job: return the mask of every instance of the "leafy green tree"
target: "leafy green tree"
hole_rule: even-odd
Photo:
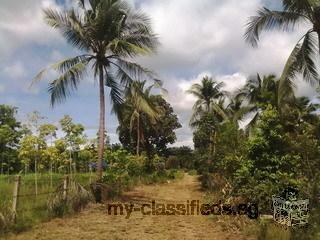
[[[57,71],[61,75],[49,84],[49,92],[51,96],[51,104],[53,105],[64,100],[74,90],[76,90],[79,84],[84,78],[85,74],[88,69],[93,69],[94,77],[98,77],[99,89],[100,113],[99,132],[98,165],[97,170],[98,180],[102,179],[102,162],[104,150],[105,114],[105,87],[110,88],[110,96],[115,109],[122,101],[122,89],[135,79],[146,78],[153,78],[152,72],[128,60],[137,56],[149,54],[154,51],[158,42],[156,37],[152,31],[150,20],[147,16],[130,8],[125,1],[115,0],[96,0],[92,1],[78,0],[78,9],[73,8],[63,11],[48,9],[44,10],[46,22],[54,28],[59,30],[69,43],[82,52],[80,55],[62,61],[53,65],[49,68]],[[49,69],[45,69],[36,76],[35,81],[40,80]]]
[[[33,111],[33,112],[27,114],[27,122],[26,126],[29,130],[30,128],[30,134],[34,133],[35,134],[39,134],[39,128],[45,118],[45,117],[40,114],[41,113],[37,111]]]
[[[55,158],[54,166],[55,172],[56,170],[61,171],[65,170],[63,171],[66,173],[68,172],[68,168],[70,172],[70,170],[69,165],[70,167],[70,153],[68,150],[68,145],[67,141],[63,138],[61,139],[59,139],[54,142],[54,147],[58,152],[58,158]]]
[[[203,113],[202,116],[199,121],[196,122],[196,128],[193,134],[193,140],[195,149],[199,150],[202,153],[208,152],[208,148],[210,153],[211,157],[214,154],[215,150],[215,144],[213,136],[213,134],[216,138],[216,136],[220,122],[216,115],[215,115],[211,113]]]
[[[51,124],[44,124],[39,127],[39,137],[44,139],[46,140],[50,140],[50,144],[52,147],[53,142],[53,138],[54,140],[57,136],[56,134],[58,129],[55,125]]]
[[[19,163],[17,157],[17,152],[16,150],[18,146],[20,139],[22,135],[20,122],[17,121],[15,116],[17,113],[17,108],[5,105],[0,105],[0,144],[1,174],[3,174],[6,166],[6,172],[12,171],[13,170],[17,170],[19,167]]]
[[[150,100],[156,109],[158,109],[160,114],[156,123],[152,122],[149,117],[149,116],[144,113],[140,114],[140,125],[143,130],[144,136],[143,144],[140,149],[148,153],[149,157],[155,153],[163,156],[167,154],[167,145],[172,144],[176,141],[176,137],[175,130],[181,127],[180,123],[178,122],[178,118],[170,104],[160,95],[151,95]],[[124,121],[120,121],[120,124],[117,130],[119,134],[119,139],[125,148],[132,152],[136,149],[137,143],[136,141],[137,137],[137,131],[136,126],[133,126],[133,130],[130,135],[130,113],[128,117],[124,118]]]
[[[46,144],[44,140],[36,136],[31,135],[27,135],[21,139],[20,144],[19,151],[18,149],[19,154],[19,158],[23,164],[25,169],[25,173],[27,173],[31,168],[36,174],[39,169],[43,168],[44,164],[44,159],[42,158],[43,150],[46,149]]]
[[[57,137],[56,132],[58,129],[55,125],[51,124],[42,124],[39,128],[39,137],[45,140],[50,140],[50,147],[46,149],[45,149],[44,153],[45,157],[48,161],[48,165],[50,165],[51,186],[52,186],[53,170],[53,165],[58,154],[58,150],[57,149],[53,147],[53,139]]]
[[[86,142],[85,136],[84,133],[84,126],[80,124],[75,124],[70,116],[66,115],[58,122],[60,122],[61,128],[62,130],[65,134],[64,138],[68,145],[70,156],[70,172],[72,172],[72,166],[74,165],[76,169],[76,161],[74,161],[73,162],[73,158],[75,158],[74,160],[77,160],[77,154],[80,150],[80,146]]]
[[[264,7],[259,10],[257,15],[250,18],[247,27],[245,35],[245,40],[253,46],[257,46],[260,36],[262,32],[277,29],[285,32],[294,30],[299,23],[306,23],[311,27],[299,40],[288,59],[279,82],[279,96],[278,100],[280,100],[295,88],[293,80],[297,77],[297,74],[302,74],[306,81],[312,83],[318,83],[319,79],[318,66],[317,58],[319,58],[320,30],[320,2],[316,0],[282,0],[283,9],[279,11],[275,11]]]
[[[195,158],[193,154],[193,150],[189,147],[187,146],[183,146],[181,147],[172,147],[168,149],[168,152],[169,158],[167,162],[169,163],[168,165],[170,166],[170,158],[177,161],[178,165],[178,167],[183,168],[190,169],[194,169]],[[175,165],[174,161],[172,164]],[[176,158],[171,158],[174,156]]]
[[[261,119],[258,123],[255,135],[248,140],[247,159],[241,162],[240,168],[236,171],[235,188],[239,193],[244,195],[252,200],[258,201],[262,211],[270,211],[271,201],[272,195],[279,194],[280,190],[289,185],[297,187],[299,185],[299,181],[297,181],[297,173],[294,169],[297,164],[301,159],[299,155],[292,154],[289,150],[289,145],[278,111],[270,105],[262,112]]]

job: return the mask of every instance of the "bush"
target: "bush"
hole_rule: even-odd
[[[166,169],[176,169],[180,168],[180,161],[177,156],[169,156],[167,160],[166,159],[166,163],[165,165]]]
[[[0,212],[0,236],[6,232],[12,225],[13,223],[13,214],[8,208],[6,209],[2,209],[3,212]]]
[[[189,173],[188,174],[191,176],[196,176],[198,174],[197,170],[191,170],[187,172]]]
[[[71,179],[68,184],[67,195],[65,199],[64,192],[64,184],[61,184],[57,189],[55,193],[49,198],[47,206],[49,211],[51,215],[60,217],[68,213],[81,211],[89,202],[93,200],[92,194],[82,186]]]
[[[177,168],[193,169],[194,167],[195,162],[195,158],[193,155],[193,151],[190,147],[184,146],[180,147],[174,147],[169,149],[169,156],[167,160],[166,167],[168,169],[172,168],[179,169]]]

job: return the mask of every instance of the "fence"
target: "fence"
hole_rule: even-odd
[[[39,174],[36,176],[33,174],[29,174],[25,176],[8,176],[0,175],[0,213],[9,212],[13,214],[13,219],[15,223],[23,223],[29,225],[33,225],[34,222],[39,222],[50,218],[47,208],[47,201],[50,195],[54,194],[57,188],[63,184],[64,194],[67,198],[68,182],[69,176],[58,174],[51,175],[49,174]],[[73,174],[70,178],[85,186],[90,184],[93,180],[93,177],[91,173],[81,173],[77,174]]]

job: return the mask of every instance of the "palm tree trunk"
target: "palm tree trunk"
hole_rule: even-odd
[[[215,156],[216,152],[216,141],[217,133],[218,132],[214,131],[213,145],[213,156]]]
[[[318,39],[318,49],[320,55],[320,31],[317,31]]]
[[[140,117],[138,117],[137,120],[137,147],[136,152],[137,156],[139,156],[140,144]]]
[[[102,164],[104,152],[104,143],[105,123],[105,104],[104,81],[103,67],[101,66],[100,65],[99,72],[100,70],[99,77],[99,91],[100,111],[99,128],[99,132],[98,151],[98,155],[97,172],[97,176],[99,183],[102,179],[102,175],[103,171]]]
[[[212,137],[213,133],[211,131],[209,141],[209,146],[210,156],[213,156],[213,135]]]

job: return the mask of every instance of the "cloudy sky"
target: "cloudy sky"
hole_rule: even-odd
[[[183,127],[177,131],[177,146],[185,145],[192,146],[192,133],[188,126],[189,120],[194,99],[184,92],[194,83],[199,82],[204,75],[214,76],[217,80],[225,82],[227,90],[231,91],[240,87],[245,83],[247,77],[256,73],[265,74],[273,73],[279,75],[283,68],[286,59],[307,26],[299,26],[296,32],[288,33],[273,32],[263,35],[258,49],[253,49],[246,44],[243,39],[244,28],[249,16],[254,15],[257,9],[263,6],[274,8],[281,7],[272,0],[196,0],[131,0],[132,5],[146,12],[152,19],[154,31],[158,34],[161,44],[157,54],[137,61],[145,66],[155,70],[164,82],[164,86],[169,92],[167,99],[171,104],[176,112]],[[84,80],[79,90],[70,97],[65,104],[58,105],[53,110],[49,105],[49,97],[47,93],[47,81],[30,88],[31,81],[38,71],[50,64],[61,59],[75,55],[76,51],[66,43],[59,33],[51,29],[43,22],[42,9],[48,7],[61,9],[69,7],[70,3],[63,0],[0,0],[1,4],[0,11],[0,104],[7,104],[19,107],[19,119],[24,121],[27,113],[37,110],[47,117],[49,122],[56,123],[65,114],[72,116],[74,120],[86,126],[88,136],[94,136],[98,125],[98,89],[93,80],[89,78]],[[118,124],[116,118],[110,112],[110,104],[107,108],[107,128],[112,142],[118,142],[116,130]],[[299,95],[307,95],[311,97],[315,94],[309,86],[301,82],[297,91]]]

